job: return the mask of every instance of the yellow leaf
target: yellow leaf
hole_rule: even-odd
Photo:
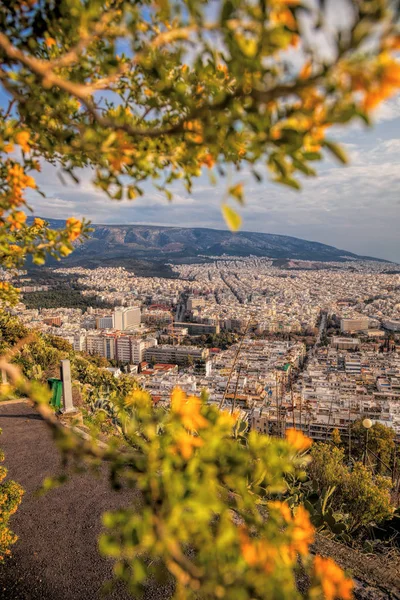
[[[222,212],[226,223],[231,231],[236,231],[240,228],[242,221],[241,216],[233,209],[225,203],[222,207]]]
[[[312,65],[310,61],[307,61],[303,66],[301,70],[299,75],[299,79],[304,80],[309,79],[312,73]]]
[[[15,140],[17,144],[21,146],[22,150],[25,152],[29,152],[30,148],[29,146],[30,136],[29,132],[25,131],[20,131],[22,132],[17,133],[15,137]]]
[[[239,32],[235,32],[234,36],[238,46],[244,55],[249,58],[253,58],[256,56],[258,49],[258,45],[256,40],[250,37],[248,37]]]
[[[243,197],[243,183],[239,183],[229,188],[228,193],[233,197],[241,204],[243,205],[244,202]]]
[[[128,186],[127,191],[127,195],[128,199],[133,200],[138,196],[138,194],[134,186]]]

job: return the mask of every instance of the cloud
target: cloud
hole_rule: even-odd
[[[331,163],[322,170],[318,178],[303,180],[303,190],[300,194],[290,190],[284,191],[271,186],[267,193],[259,194],[250,201],[251,224],[250,228],[294,235],[328,243],[360,253],[400,261],[400,250],[398,242],[398,226],[400,219],[400,177],[399,160],[400,140],[396,138],[381,140],[375,147],[365,150],[350,143],[348,149],[353,160],[348,167],[336,167]],[[262,214],[266,217],[262,223]],[[247,217],[245,225],[248,229]]]
[[[400,95],[395,97],[383,103],[378,107],[374,116],[374,121],[378,123],[384,121],[391,121],[400,118]]]
[[[243,229],[286,234],[327,243],[359,253],[400,261],[400,246],[398,242],[398,227],[400,220],[400,118],[395,117],[400,109],[400,97],[387,103],[376,129],[348,130],[341,140],[350,157],[349,166],[340,166],[331,156],[317,166],[318,178],[302,178],[303,189],[300,193],[283,186],[272,183],[268,178],[260,184],[256,183],[248,167],[233,175],[230,184],[242,180],[245,185],[246,207],[237,207],[243,217]],[[144,185],[144,196],[133,201],[112,201],[91,183],[93,173],[89,168],[79,171],[80,182],[77,186],[70,179],[64,186],[57,175],[57,168],[44,164],[38,182],[48,197],[44,198],[32,192],[29,199],[36,214],[56,218],[65,218],[69,216],[84,216],[97,223],[139,223],[227,228],[219,209],[229,184],[225,178],[215,186],[210,184],[207,173],[196,180],[191,195],[180,184],[175,186],[173,203],[168,202],[163,194],[149,184]]]

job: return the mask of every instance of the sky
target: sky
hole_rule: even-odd
[[[350,158],[350,164],[343,166],[328,158],[317,164],[318,178],[303,178],[300,192],[273,183],[267,179],[258,184],[246,170],[232,176],[231,183],[244,182],[246,205],[239,209],[243,219],[242,230],[289,235],[328,244],[357,253],[400,262],[400,96],[388,101],[377,110],[373,129],[355,123],[337,130],[330,137],[342,143]],[[145,196],[134,201],[110,201],[103,192],[92,187],[90,171],[81,171],[79,185],[69,181],[65,186],[59,179],[57,169],[45,164],[37,180],[46,199],[33,192],[29,200],[36,215],[52,218],[85,217],[95,223],[114,224],[146,224],[227,229],[221,214],[220,206],[228,185],[227,180],[220,180],[217,185],[211,184],[207,172],[195,181],[192,194],[176,187],[173,202],[168,202],[165,197],[149,185],[145,186]]]

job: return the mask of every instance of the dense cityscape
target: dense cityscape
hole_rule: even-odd
[[[123,268],[57,268],[53,273],[68,282],[73,277],[83,297],[109,303],[114,308],[62,308],[26,308],[24,300],[31,292],[48,290],[52,284],[37,286],[25,275],[21,277],[23,297],[15,312],[27,326],[62,337],[71,343],[75,351],[98,355],[110,361],[108,369],[117,377],[126,371],[151,393],[154,403],[168,407],[172,390],[178,386],[191,395],[206,390],[209,402],[240,412],[251,427],[261,432],[283,435],[284,429],[295,426],[316,440],[326,440],[336,428],[345,440],[354,421],[366,417],[393,428],[400,437],[400,275],[393,264],[375,261],[354,261],[331,263],[290,260],[278,267],[268,258],[216,257],[205,263],[170,265],[177,278],[138,277]]]

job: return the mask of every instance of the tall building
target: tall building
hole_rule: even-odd
[[[141,311],[139,307],[116,307],[114,311],[112,319],[113,319],[113,328],[118,330],[123,331],[134,329],[140,327],[141,317]]]
[[[81,351],[85,350],[86,342],[86,337],[84,334],[80,333],[76,333],[73,337],[73,347],[75,351]]]
[[[343,332],[364,331],[368,330],[369,324],[369,317],[361,317],[357,318],[341,318],[341,331]]]
[[[131,336],[123,335],[116,338],[116,359],[124,363],[133,364],[132,355],[132,341]]]

